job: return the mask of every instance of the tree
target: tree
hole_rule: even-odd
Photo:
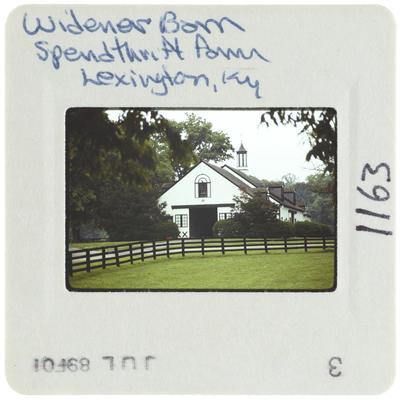
[[[143,187],[131,184],[127,185],[121,182],[111,182],[100,189],[98,194],[96,215],[98,224],[106,229],[110,240],[114,241],[131,240],[153,240],[166,239],[166,237],[176,237],[178,234],[178,228],[164,212],[164,206],[158,204],[158,197],[155,190],[145,191]]]
[[[241,235],[248,236],[271,236],[271,226],[278,225],[278,215],[279,207],[268,199],[267,198],[265,193],[256,192],[253,196],[242,195],[234,198],[235,203],[234,210],[234,215],[233,219],[237,226]]]
[[[278,182],[277,180],[275,181],[266,179],[262,178],[264,179],[260,179],[260,180],[265,187],[268,188],[270,186],[280,186],[285,184],[280,180]]]
[[[111,121],[106,113],[106,109],[94,108],[71,108],[66,113],[66,121],[68,193],[68,205],[67,209],[69,224],[74,241],[78,239],[80,225],[94,219],[98,198],[98,190],[105,181],[113,181],[140,186],[145,190],[149,190],[153,185],[157,169],[158,159],[157,154],[152,142],[153,135],[162,135],[173,159],[184,164],[191,161],[192,151],[187,141],[182,139],[179,131],[155,110],[149,109],[135,109],[123,110],[118,121]]]
[[[180,132],[182,137],[189,145],[193,152],[193,158],[192,163],[196,163],[202,160],[207,161],[220,162],[232,158],[232,153],[234,150],[228,135],[221,131],[214,131],[211,123],[204,119],[195,115],[194,113],[186,113],[187,118],[184,122],[169,121],[169,123],[174,130]],[[179,159],[173,159],[171,164],[176,178],[182,177],[190,168],[189,162],[184,163]],[[160,152],[161,160],[172,159],[171,149],[166,148],[164,152]]]
[[[335,218],[335,213],[334,178],[329,174],[318,173],[313,175],[308,176],[306,182],[297,182],[292,186],[296,193],[298,201],[302,201],[305,205],[306,212],[311,216],[312,220],[320,223],[329,225],[334,228]]]
[[[312,219],[323,224],[331,225],[334,229],[335,223],[335,201],[336,197],[335,195],[336,191],[334,178],[329,174],[318,173],[307,177],[307,186],[312,195],[310,200],[307,204],[307,212],[311,215]]]
[[[181,129],[193,150],[197,161],[203,160],[217,162],[224,161],[232,157],[232,153],[234,150],[228,135],[221,131],[214,131],[212,128],[212,124],[204,119],[192,113],[187,115],[187,120],[179,124],[177,128]]]
[[[92,208],[96,200],[96,194],[94,188],[94,176],[101,178],[106,174],[107,170],[105,167],[108,156],[108,149],[118,149],[118,142],[116,136],[116,128],[101,109],[69,109],[66,114],[67,166],[66,165],[68,182],[67,188],[68,202],[67,212],[69,225],[72,230],[72,235],[75,240],[79,235],[80,224],[91,221]]]
[[[294,187],[297,181],[297,176],[291,173],[288,173],[281,178],[281,180],[285,189],[290,189],[291,191]]]
[[[323,162],[325,167],[323,172],[328,172],[334,175],[336,171],[336,153],[337,149],[336,138],[336,111],[332,108],[315,109],[309,108],[303,108],[297,110],[275,109],[270,109],[261,115],[261,122],[269,127],[271,121],[278,126],[279,124],[286,125],[291,125],[300,129],[300,134],[305,133],[307,136],[311,145],[311,149],[305,157],[308,162],[312,157]]]

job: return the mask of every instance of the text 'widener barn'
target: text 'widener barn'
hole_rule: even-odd
[[[309,220],[309,216],[305,212],[304,204],[297,203],[295,191],[286,190],[281,186],[268,186],[258,179],[248,174],[247,159],[247,152],[242,143],[236,154],[237,162],[237,169],[226,164],[220,167],[204,161],[200,161],[185,175],[166,190],[159,198],[160,204],[165,203],[167,215],[172,216],[173,220],[178,226],[181,237],[207,237],[212,236],[212,230],[214,223],[218,220],[231,218],[234,205],[234,197],[244,194],[251,196],[257,192],[266,195],[268,199],[279,206],[278,219],[293,222]]]

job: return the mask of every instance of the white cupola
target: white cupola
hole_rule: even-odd
[[[241,170],[246,170],[248,169],[247,162],[247,152],[242,142],[241,143],[241,144],[237,152],[236,151],[237,157],[237,168]]]

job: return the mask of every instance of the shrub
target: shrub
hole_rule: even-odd
[[[259,224],[252,224],[242,230],[242,224],[233,219],[228,219],[226,220],[221,220],[216,222],[213,227],[214,236],[225,237],[282,237],[284,236],[289,237],[294,236],[294,226],[292,223],[284,221],[265,221]]]
[[[228,219],[224,220],[220,220],[216,222],[213,226],[213,232],[214,236],[225,237],[232,237],[241,236],[239,223],[235,221],[232,219]]]
[[[155,230],[155,240],[160,240],[177,238],[179,234],[179,230],[177,225],[174,222],[170,221],[163,221],[156,225]]]
[[[277,236],[286,237],[291,237],[295,235],[295,229],[294,225],[290,222],[284,221],[274,221],[276,222],[267,223],[267,228],[266,237],[279,237]]]
[[[248,237],[282,237],[286,236],[287,237],[294,236],[294,227],[292,223],[284,221],[277,220],[275,221],[265,221],[259,224],[250,225],[246,231],[241,234]]]
[[[296,222],[295,225],[295,235],[298,236],[317,236],[330,235],[333,233],[331,228],[327,225],[309,221],[304,221],[302,222]]]

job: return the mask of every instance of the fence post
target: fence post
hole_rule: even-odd
[[[86,252],[86,272],[90,272],[91,269],[90,264],[90,250],[87,249]]]
[[[181,249],[182,251],[182,255],[184,258],[185,254],[185,247],[184,238],[181,239],[181,243],[182,249]]]
[[[119,255],[118,246],[116,246],[114,247],[115,253],[115,258],[117,266],[120,267],[120,259]]]
[[[144,262],[144,244],[142,241],[140,246],[141,252],[141,261]]]
[[[223,255],[225,254],[224,239],[224,237],[221,237],[221,251]]]
[[[307,244],[307,239],[305,235],[304,238],[304,249],[306,253],[308,249]]]
[[[170,247],[169,240],[166,240],[166,248],[167,258],[170,258]]]
[[[102,268],[105,269],[106,265],[106,258],[105,249],[103,246],[102,251]]]
[[[202,254],[204,257],[205,251],[205,245],[204,238],[201,238],[201,248]]]
[[[244,254],[247,254],[247,246],[246,237],[244,237],[243,240]]]
[[[323,245],[323,250],[326,250],[326,237],[324,236],[322,237]]]
[[[133,256],[133,245],[132,242],[129,246],[130,256],[130,261],[132,265],[134,263]]]
[[[155,261],[156,257],[156,249],[155,240],[152,241],[153,253],[153,258]]]
[[[284,236],[284,249],[286,253],[288,251],[287,242],[287,238],[288,237]]]
[[[268,253],[267,239],[268,238],[264,237],[264,244],[265,252]]]

